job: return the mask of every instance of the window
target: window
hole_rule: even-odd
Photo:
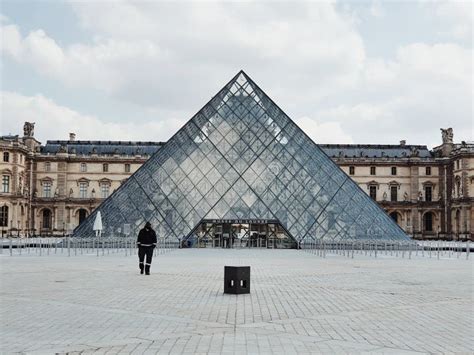
[[[9,192],[10,180],[10,176],[8,175],[3,175],[2,180],[2,191],[3,193],[7,193]]]
[[[398,213],[396,212],[392,212],[391,211],[390,216],[396,223],[398,223]]]
[[[377,186],[375,185],[370,185],[369,188],[369,193],[370,197],[374,200],[376,200],[376,196]]]
[[[394,202],[398,200],[397,196],[398,192],[398,186],[392,186],[391,185],[390,190],[391,201]]]
[[[48,172],[51,171],[51,163],[49,162],[45,162],[44,165],[44,170]]]
[[[42,215],[42,228],[45,229],[51,229],[52,225],[52,215],[51,210],[47,209],[44,209]]]
[[[87,164],[85,163],[81,163],[80,166],[80,171],[83,172],[87,172]]]
[[[354,166],[350,166],[349,169],[349,173],[350,175],[354,175],[355,173],[355,167]]]
[[[456,162],[456,169],[459,169],[460,164],[458,159]],[[4,160],[5,162],[5,159]]]
[[[5,205],[1,207],[0,208],[0,226],[3,227],[7,227],[8,225],[8,217],[9,207]]]
[[[430,201],[428,202],[432,201],[432,186],[425,186],[425,201]]]
[[[44,181],[43,184],[43,197],[48,198],[52,197],[51,196],[51,191],[52,183],[49,181]]]
[[[110,186],[107,184],[103,184],[100,186],[101,190],[101,198],[107,198],[109,196],[109,192]]]
[[[425,231],[428,232],[432,232],[433,230],[433,216],[432,212],[426,212],[424,216],[424,223]]]
[[[87,198],[87,192],[88,184],[85,182],[80,182],[79,185],[79,197],[82,198]]]
[[[109,164],[105,163],[103,165],[103,172],[108,172],[108,165]]]
[[[376,168],[375,166],[371,166],[370,169],[370,175],[376,175]]]
[[[391,175],[397,175],[397,167],[391,167]]]
[[[4,152],[3,155],[3,162],[9,162],[9,152]]]
[[[80,224],[86,219],[87,215],[87,211],[85,209],[81,209],[78,211],[79,217],[79,224]]]
[[[431,175],[431,167],[426,167],[425,170],[425,174],[427,175]]]
[[[131,169],[130,168],[130,164],[125,164],[125,172],[129,173]]]

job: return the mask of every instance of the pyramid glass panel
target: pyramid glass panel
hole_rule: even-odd
[[[134,174],[108,198],[73,232],[78,237],[94,236],[92,227],[97,211],[101,212],[105,236],[116,235],[126,224],[131,226],[131,233],[135,234],[145,221],[151,221],[161,238],[184,241],[201,246],[201,242],[228,247],[239,241],[253,246],[294,247],[300,242],[322,239],[333,241],[346,240],[408,240],[407,236],[389,216],[352,181],[242,70]],[[215,235],[209,235],[211,229]]]

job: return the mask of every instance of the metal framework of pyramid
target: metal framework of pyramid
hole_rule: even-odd
[[[135,233],[149,220],[162,238],[175,238],[179,240],[190,235],[202,220],[215,219],[235,220],[244,219],[266,219],[277,220],[295,240],[302,242],[315,239],[336,240],[408,240],[407,234],[296,125],[242,70],[138,170],[94,211],[74,232],[75,237],[93,236],[92,225],[97,211],[101,211],[105,236]]]

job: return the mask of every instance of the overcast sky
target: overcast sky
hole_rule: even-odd
[[[78,2],[1,0],[1,134],[22,134],[23,121],[36,122],[35,136],[44,143],[49,139],[67,139],[69,132],[75,132],[78,139],[165,141],[237,73],[241,68],[292,118],[318,143],[351,143],[396,144],[403,138],[410,144],[425,144],[432,147],[441,143],[440,127],[453,127],[455,141],[473,141],[473,51],[472,2],[436,2],[392,1],[287,3],[283,2],[199,3],[83,1]]]

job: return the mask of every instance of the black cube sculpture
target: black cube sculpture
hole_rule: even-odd
[[[224,293],[231,294],[245,294],[250,293],[250,266],[224,266]]]

